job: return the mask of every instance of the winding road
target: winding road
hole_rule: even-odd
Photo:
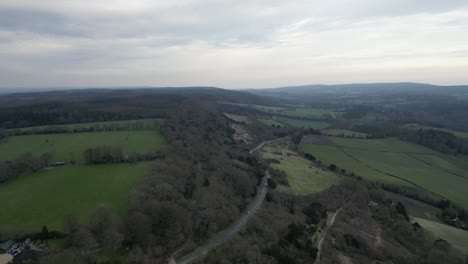
[[[198,258],[203,256],[222,245],[226,241],[228,240],[241,229],[242,229],[260,207],[265,198],[268,189],[267,180],[270,176],[269,172],[265,170],[265,175],[261,183],[261,187],[255,198],[247,208],[242,217],[239,219],[232,225],[228,229],[217,235],[204,245],[196,249],[190,253],[181,257],[171,263],[183,264],[187,264],[191,263]]]

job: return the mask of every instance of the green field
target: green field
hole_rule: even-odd
[[[330,124],[326,122],[320,121],[316,121],[300,120],[288,118],[280,117],[276,117],[276,120],[282,123],[295,127],[311,128],[316,129],[324,129],[330,126]]]
[[[283,127],[285,127],[285,125],[273,119],[259,118],[257,118],[258,121],[268,126],[272,126],[273,125]]]
[[[313,143],[303,140],[299,147],[301,151],[310,153],[326,164],[335,164],[339,167],[370,180],[410,186],[418,186],[428,191],[438,194],[468,208],[468,198],[465,194],[468,183],[468,172],[464,169],[467,156],[448,156],[418,145],[394,139],[360,139],[338,138],[328,138],[328,141]],[[431,164],[425,161],[421,157],[425,159],[435,159],[439,162]]]
[[[418,129],[427,130],[434,130],[447,132],[451,133],[456,136],[462,138],[468,139],[468,132],[462,132],[444,128],[441,128],[426,126],[415,124],[408,124],[401,127],[414,130],[420,130]]]
[[[240,103],[224,102],[220,102],[218,103],[233,105],[259,110],[264,112],[273,113],[277,113],[284,110],[286,108],[275,106],[270,106],[251,104]]]
[[[412,217],[412,222],[417,222],[425,229],[433,233],[436,238],[440,238],[445,240],[452,244],[456,248],[465,254],[468,254],[468,232],[463,230],[459,229],[432,221],[420,218]]]
[[[151,127],[153,129],[165,123],[165,119],[161,118],[153,118],[151,119],[138,119],[132,120],[112,121],[85,123],[71,124],[61,125],[39,126],[22,128],[14,129],[10,129],[8,130],[14,134],[17,133],[33,131],[41,131],[49,129],[55,129],[59,128],[69,130],[67,131],[73,132],[73,130],[86,129],[93,127],[116,127],[128,125],[133,124],[139,124],[135,129],[147,129]]]
[[[53,153],[53,161],[70,161],[83,162],[83,153],[85,149],[104,145],[121,147],[124,153],[143,153],[166,148],[165,140],[159,132],[151,130],[138,130],[136,131],[122,131],[100,132],[69,133],[63,134],[43,134],[35,135],[13,136],[8,138],[0,144],[0,161],[14,160],[19,156],[27,152],[31,152],[35,157],[47,152]]]
[[[128,164],[97,165],[91,166],[70,166],[41,171],[24,175],[15,180],[0,185],[0,199],[2,203],[0,213],[0,227],[20,227],[32,231],[40,231],[43,225],[47,226],[49,230],[62,230],[64,215],[73,214],[84,221],[97,205],[102,203],[111,204],[117,213],[122,214],[126,211],[127,195],[139,182],[150,163],[146,162],[132,165]]]
[[[351,137],[362,138],[366,138],[368,134],[357,132],[349,130],[339,129],[330,129],[322,131],[322,134],[329,136],[338,136]]]
[[[312,108],[300,107],[301,108],[296,108],[289,110],[285,110],[281,112],[282,114],[287,115],[293,117],[302,117],[309,118],[326,119],[327,117],[331,117],[330,113],[331,112],[325,109],[316,108]]]
[[[290,151],[286,145],[277,144],[265,146],[261,151],[260,154],[263,159],[267,159],[272,158],[280,161],[280,164],[272,163],[269,165],[272,167],[286,172],[288,181],[291,188],[296,194],[305,195],[320,192],[334,184],[338,183],[340,180],[340,176],[332,172],[324,170],[315,166],[313,162],[305,159],[297,153],[291,150]]]
[[[242,122],[249,123],[251,122],[250,118],[246,116],[241,115],[237,115],[233,114],[224,113],[225,116],[234,121],[242,123]]]

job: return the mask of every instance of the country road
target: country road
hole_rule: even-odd
[[[228,240],[242,228],[256,212],[260,207],[265,198],[268,188],[267,184],[267,180],[270,176],[269,172],[265,170],[265,176],[261,183],[261,188],[254,199],[243,214],[241,218],[225,231],[209,241],[207,244],[196,249],[190,253],[179,258],[175,263],[180,264],[187,264],[191,263],[198,258],[205,255],[209,252],[215,249],[220,246],[226,241]]]
[[[242,228],[257,211],[260,207],[264,200],[268,189],[267,183],[267,179],[271,177],[269,171],[265,171],[265,175],[260,185],[260,189],[255,198],[250,204],[239,219],[226,230],[221,232],[211,239],[204,245],[197,248],[191,252],[187,254],[180,257],[174,257],[175,253],[174,252],[173,256],[170,261],[170,264],[188,264],[205,255],[209,252],[215,249],[231,238],[235,234]],[[288,137],[283,137],[285,138],[281,138],[262,142],[254,148],[249,151],[249,155],[253,155],[266,144],[278,141],[283,140]]]

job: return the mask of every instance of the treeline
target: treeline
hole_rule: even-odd
[[[0,140],[7,138],[9,135],[8,131],[4,129],[0,128]]]
[[[21,155],[15,160],[11,162],[0,162],[0,183],[3,183],[12,180],[16,178],[27,171],[31,170],[32,171],[36,171],[48,166],[49,166],[53,156],[51,152],[48,152],[36,157],[29,153],[25,153]]]
[[[160,159],[164,158],[165,155],[159,151],[154,151],[146,153],[132,153],[126,154],[122,151],[121,147],[107,146],[97,146],[99,147],[90,148],[86,149],[83,153],[85,163],[90,164],[118,163],[127,162],[133,162]]]
[[[399,137],[400,139],[422,145],[435,150],[448,154],[468,154],[468,142],[466,139],[460,138],[449,132],[437,130],[425,129],[413,130],[415,129],[402,128],[400,123],[390,122],[383,122],[372,124],[358,125],[351,127],[356,131],[369,134],[369,138]]]
[[[449,132],[433,130],[424,129],[420,129],[415,131],[402,130],[400,137],[401,139],[413,142],[433,149],[444,153],[451,154],[468,154],[468,141],[464,139],[456,137],[456,136]]]
[[[44,127],[22,129],[18,129],[10,130],[9,134],[12,136],[24,135],[39,134],[47,134],[70,133],[93,132],[115,131],[138,130],[148,130],[157,129],[160,127],[160,123],[156,120],[150,122],[137,121],[133,122],[124,121],[116,123],[100,123],[96,124],[64,125],[63,126],[59,125]],[[0,132],[0,138],[1,136],[1,130]]]
[[[408,197],[415,200],[422,202],[440,209],[441,213],[437,214],[438,219],[444,223],[451,226],[464,230],[468,230],[468,213],[465,208],[457,205],[446,199],[425,193],[426,192],[412,188],[393,185],[387,184],[382,184],[381,186],[384,190],[404,196]]]

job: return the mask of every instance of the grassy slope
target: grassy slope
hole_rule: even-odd
[[[468,232],[466,231],[449,226],[432,221],[415,217],[411,219],[413,222],[417,222],[424,228],[428,230],[434,234],[437,238],[441,238],[451,243],[454,247],[458,249],[465,254],[468,254]]]
[[[295,193],[303,195],[319,192],[338,182],[340,178],[337,174],[327,171],[323,171],[322,169],[315,167],[313,163],[305,159],[298,154],[284,147],[276,145],[277,146],[267,146],[262,149],[261,156],[264,158],[272,158],[280,160],[280,164],[271,163],[273,164],[269,165],[276,169],[282,170],[286,172],[288,176],[288,180],[289,184]],[[281,151],[282,155],[274,154]]]
[[[451,159],[455,159],[459,163],[463,162],[466,157],[454,157],[443,159],[443,155],[434,151],[421,146],[393,139],[366,140],[358,139],[353,139],[333,138],[332,140],[340,147],[329,145],[318,145],[301,143],[300,148],[303,152],[308,152],[327,164],[333,163],[348,171],[372,180],[409,185],[408,183],[388,175],[389,174],[408,180],[428,190],[436,193],[454,201],[464,206],[468,206],[468,198],[465,194],[465,190],[468,183],[468,175],[465,171],[459,170],[461,176],[465,176],[466,178],[454,175],[441,166],[435,165],[431,166],[417,158],[423,156],[433,156],[443,160],[444,164],[457,167],[457,163],[453,162]],[[413,154],[415,153],[426,153],[424,154]]]
[[[37,231],[46,224],[49,230],[55,230],[62,229],[64,216],[71,213],[84,220],[94,209],[98,203],[110,203],[116,211],[121,214],[125,211],[127,193],[138,183],[149,163],[147,162],[134,165],[126,164],[101,165],[89,166],[71,166],[47,170],[22,176],[16,180],[0,185],[0,201],[2,201],[2,207],[0,211],[0,227],[14,226]]]
[[[137,131],[123,131],[101,132],[78,133],[58,134],[49,134],[16,136],[10,137],[4,142],[0,143],[0,161],[13,160],[23,153],[30,152],[34,155],[38,156],[46,152],[53,152],[53,161],[67,161],[74,160],[80,162],[83,160],[83,151],[88,148],[104,145],[115,146],[119,146],[123,149],[124,153],[138,152],[142,153],[165,148],[165,142],[163,137],[158,131],[144,130]]]

